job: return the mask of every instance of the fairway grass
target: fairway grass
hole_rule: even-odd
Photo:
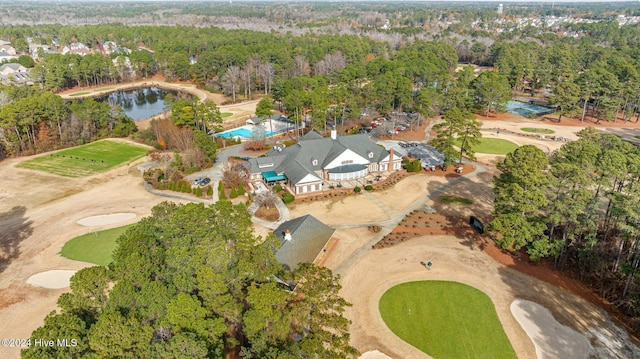
[[[513,151],[520,146],[510,141],[502,139],[490,138],[480,138],[480,144],[472,147],[475,152],[485,154],[505,155]],[[462,143],[458,140],[453,141],[456,146],[458,146]]]
[[[80,177],[87,176],[106,171],[145,156],[149,150],[141,146],[106,140],[104,140],[65,150],[55,153],[46,154],[20,163],[17,167],[39,170],[58,175],[68,177]]]
[[[526,128],[521,128],[522,131],[527,132],[545,134],[554,134],[555,132],[554,130],[542,128],[532,128],[524,127]]]
[[[60,254],[64,257],[69,259],[91,263],[103,266],[107,266],[112,260],[113,253],[117,246],[116,239],[122,235],[132,224],[116,228],[89,233],[72,239],[65,243]]]
[[[397,335],[410,344],[436,359],[477,358],[508,359],[517,357],[499,321],[493,304],[489,297],[477,289],[460,283],[447,281],[420,281],[404,283],[391,288],[380,298],[379,309],[382,317],[387,326]]]
[[[439,196],[439,201],[446,204],[457,203],[465,205],[469,205],[473,204],[473,201],[469,199],[461,197],[451,196]]]

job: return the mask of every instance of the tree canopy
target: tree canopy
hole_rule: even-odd
[[[348,358],[357,356],[357,351],[349,346],[348,321],[342,314],[348,303],[338,296],[340,285],[329,269],[305,263],[292,273],[286,272],[276,259],[275,252],[279,243],[273,234],[263,238],[254,236],[249,215],[243,205],[233,205],[228,201],[220,201],[209,207],[199,204],[178,205],[166,202],[153,208],[152,215],[132,227],[119,239],[113,262],[108,268],[97,266],[81,270],[71,279],[71,292],[62,295],[59,300],[60,313],[52,312],[45,320],[45,324],[33,332],[36,337],[75,337],[80,344],[71,350],[76,357],[137,357],[221,358],[228,354],[250,358]],[[33,346],[22,351],[24,358],[56,358],[70,355],[68,348]]]

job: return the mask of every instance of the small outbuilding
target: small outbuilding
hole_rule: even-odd
[[[281,242],[281,246],[276,253],[277,260],[286,268],[292,271],[296,269],[299,263],[313,263],[321,252],[322,253],[329,240],[335,234],[335,229],[326,225],[311,215],[305,215],[282,223],[279,227],[274,230],[274,234]]]

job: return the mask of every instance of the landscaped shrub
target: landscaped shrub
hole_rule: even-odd
[[[238,187],[237,192],[238,196],[244,195],[246,192],[244,185],[241,183]]]
[[[363,188],[368,191],[369,191],[373,190],[373,186],[371,185],[367,185]]]
[[[354,189],[354,192],[358,193],[361,192],[362,189],[358,186],[357,185]]]
[[[236,188],[232,188],[230,194],[230,196],[228,196],[232,199],[238,197],[238,192],[237,194]]]
[[[200,187],[196,187],[195,192],[194,194],[199,197],[202,197],[203,193],[201,188]]]
[[[219,191],[219,199],[221,200],[225,200],[227,199],[226,194],[224,190],[220,190],[222,191]]]
[[[417,159],[413,161],[408,161],[405,163],[405,167],[407,171],[408,172],[418,172],[422,169],[421,161]]]
[[[295,200],[295,196],[292,194],[288,192],[286,192],[282,195],[282,199],[285,204],[287,204],[291,203]]]
[[[273,186],[273,191],[277,193],[281,192],[283,189],[283,187],[279,184],[275,184],[277,185]]]
[[[213,194],[213,189],[209,184],[206,188],[206,195],[208,196],[212,196]]]

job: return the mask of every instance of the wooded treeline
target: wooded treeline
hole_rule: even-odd
[[[358,352],[349,345],[348,320],[342,315],[347,304],[338,294],[341,285],[328,268],[303,263],[293,272],[288,272],[277,262],[274,250],[279,249],[279,241],[271,234],[266,239],[254,236],[250,216],[243,205],[232,205],[230,201],[223,200],[210,207],[198,204],[179,205],[165,202],[153,208],[152,215],[133,226],[119,239],[113,262],[109,267],[96,266],[82,269],[71,279],[71,292],[62,294],[58,302],[62,312],[48,314],[43,326],[34,331],[32,338],[75,338],[78,346],[32,346],[22,351],[23,358],[97,357],[160,358],[311,358],[355,358]]]
[[[506,157],[503,163],[497,165],[501,172],[494,182],[495,200],[493,218],[490,227],[497,244],[501,247],[512,251],[525,250],[533,261],[546,257],[554,258],[557,269],[573,272],[599,295],[625,314],[636,333],[640,332],[640,278],[637,273],[640,262],[640,155],[640,149],[614,135],[602,135],[591,126],[578,132],[579,139],[568,143],[548,156],[532,145],[522,146]]]
[[[0,159],[9,156],[34,154],[81,144],[108,137],[125,137],[136,131],[136,126],[132,119],[126,116],[119,107],[112,107],[107,103],[88,99],[81,102],[66,102],[60,97],[51,92],[39,90],[34,87],[0,87],[0,96]]]

